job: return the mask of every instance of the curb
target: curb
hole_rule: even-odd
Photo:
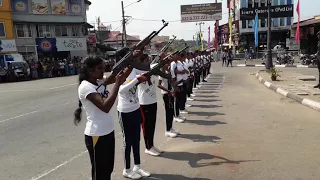
[[[317,66],[315,65],[307,65],[309,66],[305,65],[274,65],[274,67],[280,68],[284,68],[288,67],[293,68],[317,68]],[[248,65],[244,64],[237,64],[237,67],[265,67],[265,65],[261,64]]]
[[[267,81],[262,78],[259,74],[260,71],[258,71],[255,76],[256,76],[257,79],[269,89],[270,89],[283,96],[294,100],[301,104],[318,111],[320,111],[320,102],[318,102],[305,98],[304,98],[300,96],[282,89],[283,88],[278,87]]]

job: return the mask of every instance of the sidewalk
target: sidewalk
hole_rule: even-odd
[[[288,97],[295,100],[303,104],[302,100],[309,100],[314,101],[319,104],[320,104],[320,89],[314,88],[314,87],[318,82],[317,78],[314,76],[307,75],[300,73],[291,72],[284,70],[283,70],[279,72],[279,73],[281,77],[277,77],[277,81],[271,81],[271,79],[270,74],[265,71],[261,71],[256,75],[260,82],[264,83],[268,88],[273,90],[287,97],[289,93],[294,95],[296,97]]]

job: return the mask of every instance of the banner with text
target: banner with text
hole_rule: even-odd
[[[82,13],[82,1],[80,0],[69,0],[69,10],[70,14],[77,15],[81,15]]]
[[[57,51],[72,51],[83,50],[87,50],[87,45],[86,38],[56,38],[56,41]]]
[[[222,18],[222,3],[208,3],[206,4],[197,4],[185,5],[181,5],[181,21],[182,23],[189,22],[210,21],[221,20]]]
[[[13,52],[17,51],[16,43],[15,40],[0,40],[0,52]]]
[[[32,0],[32,8],[33,14],[48,14],[48,4],[47,0]]]
[[[12,0],[12,4],[11,2],[12,7],[12,11],[15,12],[22,13],[26,13],[30,12],[27,10],[29,10],[28,5],[28,0]]]
[[[51,6],[52,14],[58,14],[65,15],[66,13],[66,4],[65,0],[51,0]]]
[[[259,7],[257,8],[241,8],[240,11],[240,20],[253,20],[255,17],[257,11],[258,13],[258,18],[261,19],[266,19],[268,16],[268,7]],[[289,17],[293,17],[293,4],[287,4],[289,5],[285,5],[271,6],[271,18]]]

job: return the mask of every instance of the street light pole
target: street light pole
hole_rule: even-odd
[[[271,0],[269,0],[267,1],[268,5],[267,4],[268,8],[268,21],[267,19],[268,24],[267,39],[267,58],[266,69],[271,69],[269,68],[273,67],[272,57],[271,46]]]

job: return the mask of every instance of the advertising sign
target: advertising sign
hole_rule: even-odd
[[[57,51],[66,51],[83,50],[87,50],[87,45],[86,38],[56,38],[56,43]]]
[[[0,52],[13,52],[17,51],[16,43],[15,40],[0,40]]]
[[[255,17],[257,11],[258,13],[258,18],[261,19],[266,19],[268,16],[268,7],[259,7],[257,8],[241,8],[240,11],[240,20],[253,20]],[[293,17],[293,4],[288,4],[290,5],[285,5],[271,6],[271,18],[289,17]]]
[[[219,44],[229,44],[230,30],[229,25],[227,22],[226,24],[219,26],[219,33],[218,33],[220,38],[219,39]],[[232,24],[232,41],[237,45],[238,45],[239,39],[239,21],[233,21]]]
[[[181,21],[182,23],[189,22],[210,21],[221,20],[222,18],[222,3],[208,3],[206,4],[197,4],[185,5],[181,5]]]
[[[48,4],[47,0],[32,0],[32,8],[33,14],[47,14],[48,12]]]
[[[44,53],[42,52],[55,52],[56,50],[56,39],[54,38],[36,38],[36,41],[38,52]]]
[[[28,0],[12,0],[11,6],[12,4],[12,10],[13,12],[24,13],[28,13]]]
[[[70,14],[77,15],[81,15],[82,13],[82,1],[80,0],[69,0],[69,8]]]
[[[66,14],[66,4],[65,0],[51,0],[51,8],[52,14],[59,14],[63,15]]]

